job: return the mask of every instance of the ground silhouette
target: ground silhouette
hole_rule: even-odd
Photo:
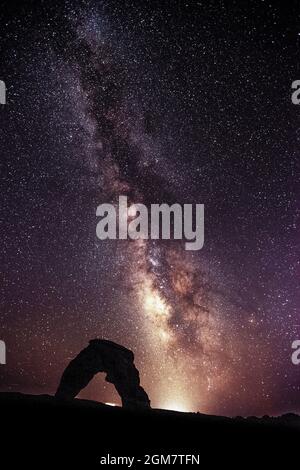
[[[270,417],[258,418],[229,418],[193,413],[184,413],[148,408],[129,409],[109,406],[96,402],[81,399],[61,400],[49,395],[38,396],[9,393],[0,393],[1,437],[1,461],[7,460],[10,468],[65,469],[100,469],[100,459],[106,456],[136,456],[136,461],[132,468],[142,468],[148,456],[155,456],[179,454],[184,455],[200,455],[200,468],[213,468],[217,466],[242,469],[246,464],[249,468],[278,466],[295,468],[299,453],[300,417],[290,414],[275,418]]]
[[[67,367],[63,374],[55,397],[47,395],[36,396],[17,393],[0,393],[1,439],[1,461],[7,461],[10,468],[39,468],[66,469],[80,468],[89,469],[98,468],[104,462],[121,462],[123,467],[137,468],[149,463],[173,462],[174,458],[191,461],[191,456],[195,456],[204,469],[218,466],[242,469],[246,461],[248,468],[279,466],[285,468],[294,467],[298,459],[300,431],[300,417],[294,414],[287,414],[280,417],[246,418],[238,417],[234,418],[211,416],[198,413],[183,413],[150,408],[150,400],[140,384],[139,373],[134,364],[134,355],[130,350],[106,340],[92,340]],[[122,399],[123,407],[114,407],[87,400],[73,399],[97,372],[107,372],[106,380],[114,384]]]

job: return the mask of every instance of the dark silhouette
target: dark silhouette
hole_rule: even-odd
[[[279,417],[249,418],[231,418],[144,408],[130,409],[108,406],[104,404],[87,400],[60,400],[48,395],[37,396],[14,393],[0,393],[1,437],[1,461],[11,462],[10,468],[20,468],[41,469],[41,455],[49,468],[66,470],[81,469],[102,469],[99,463],[103,456],[135,456],[143,462],[139,465],[132,465],[132,469],[142,469],[149,456],[154,456],[155,463],[162,456],[166,457],[171,454],[199,455],[203,466],[199,465],[193,468],[224,468],[225,463],[229,469],[241,469],[246,459],[249,468],[283,468],[288,469],[299,468],[299,451],[300,417],[290,414]],[[118,467],[128,468],[124,463]],[[105,469],[112,468],[106,464]]]
[[[134,364],[134,355],[132,351],[111,341],[106,340],[94,339],[89,342],[89,346],[81,351],[68,365],[63,374],[58,389],[56,393],[56,397],[63,398],[74,398],[91,380],[97,372],[103,372],[107,373],[106,380],[114,385],[121,398],[123,407],[130,408],[150,408],[150,401],[148,395],[140,385],[139,373]]]

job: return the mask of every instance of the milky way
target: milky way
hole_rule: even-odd
[[[292,14],[262,5],[258,22],[255,4],[244,14],[235,1],[228,11],[217,2],[209,2],[150,8],[109,2],[83,2],[76,5],[67,3],[59,8],[44,7],[23,19],[21,12],[3,11],[3,77],[7,85],[8,104],[1,111],[2,203],[3,282],[1,286],[1,336],[8,344],[8,365],[0,371],[4,389],[52,393],[68,360],[93,337],[106,337],[134,350],[143,385],[155,407],[225,414],[276,413],[299,409],[299,370],[290,363],[290,344],[297,337],[299,320],[296,273],[299,264],[296,254],[296,228],[297,110],[290,105],[290,82],[296,78],[297,35]],[[172,240],[97,240],[96,235],[96,207],[104,202],[117,205],[119,195],[126,195],[131,203],[205,203],[205,245],[199,252],[186,252],[182,242]],[[109,402],[119,401],[114,391],[97,378],[81,396]]]

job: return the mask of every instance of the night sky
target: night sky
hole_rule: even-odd
[[[298,2],[259,1],[196,1],[136,2],[132,1],[30,2],[2,2],[0,16],[0,77],[7,85],[7,104],[0,107],[1,227],[0,338],[7,343],[7,364],[0,368],[0,390],[33,393],[54,393],[66,364],[94,337],[111,339],[133,350],[143,385],[155,407],[229,415],[274,414],[300,410],[300,368],[291,364],[291,342],[300,337],[298,231],[300,108],[291,103],[291,83],[300,78],[299,56],[300,30]],[[96,238],[96,207],[103,202],[117,203],[119,195],[127,195],[131,203],[205,203],[205,242],[202,251],[187,252],[182,241],[100,240]],[[111,403],[121,403],[113,387],[99,375],[79,396]]]

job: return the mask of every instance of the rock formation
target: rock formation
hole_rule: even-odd
[[[105,381],[113,383],[122,400],[122,406],[127,408],[150,407],[150,401],[147,394],[140,385],[139,373],[134,364],[134,356],[133,352],[111,341],[106,340],[94,339],[89,342],[89,346],[81,351],[69,364],[63,373],[56,395],[59,398],[74,398],[90,381],[98,372],[105,372],[107,375]]]

